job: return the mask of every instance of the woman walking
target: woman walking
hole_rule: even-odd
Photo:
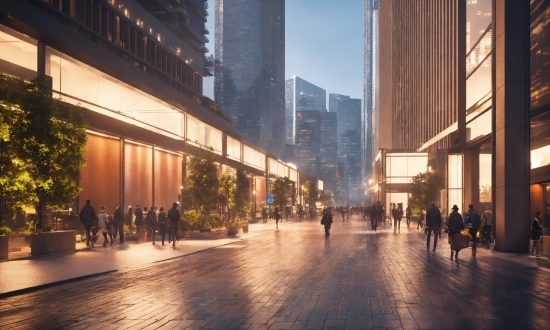
[[[542,235],[542,229],[540,225],[540,211],[537,211],[532,223],[531,234],[532,246],[530,252],[530,257],[538,257],[539,255],[539,251],[538,244],[539,246],[539,241]]]
[[[165,212],[163,207],[160,207],[160,211],[158,215],[159,233],[160,231],[162,246],[164,246],[164,243],[166,231],[168,224],[168,220],[166,212]]]
[[[98,231],[101,231],[104,238],[104,241],[103,246],[107,246],[108,241],[107,234],[107,229],[108,221],[106,212],[104,206],[102,206],[99,212],[98,217]]]
[[[464,225],[463,221],[462,216],[458,211],[459,209],[457,205],[453,205],[452,211],[448,218],[447,222],[449,241],[451,245],[451,255],[450,259],[453,260],[453,250],[457,252],[454,253],[454,260],[458,262],[458,252],[462,249],[455,246],[457,242],[453,242],[459,237],[455,237],[456,234],[460,235],[462,229],[464,229]]]

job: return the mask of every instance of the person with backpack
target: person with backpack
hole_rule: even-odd
[[[470,203],[468,213],[466,214],[464,223],[467,224],[468,229],[473,241],[472,248],[472,254],[475,258],[476,253],[477,239],[477,234],[481,221],[479,214],[474,210],[474,206]]]
[[[532,246],[530,252],[530,257],[538,257],[539,255],[539,247],[538,249],[539,244],[538,244],[540,239],[542,235],[542,229],[540,225],[540,211],[537,211],[532,223],[531,230],[531,234]]]
[[[325,233],[325,237],[329,237],[330,235],[330,231],[331,225],[333,222],[333,218],[332,214],[331,207],[328,207],[324,210],[323,210],[321,222],[322,225],[324,225]]]
[[[434,236],[433,252],[435,252],[442,225],[442,219],[440,211],[436,206],[434,201],[433,203],[432,201],[431,206],[427,211],[426,216],[427,240],[427,249],[429,252],[430,248],[431,233],[433,232]]]

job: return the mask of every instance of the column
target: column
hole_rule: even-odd
[[[493,159],[494,187],[494,209],[496,233],[496,250],[508,252],[527,252],[529,236],[529,180],[530,166],[529,133],[529,56],[530,36],[529,32],[530,14],[528,1],[506,0],[493,0],[493,69],[493,127],[494,155]]]

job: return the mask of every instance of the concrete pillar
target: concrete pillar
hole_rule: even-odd
[[[479,184],[479,149],[472,150],[465,150],[463,153],[463,162],[464,166],[463,173],[463,202],[462,209],[465,213],[468,209],[468,205],[473,204],[475,209],[479,212],[481,212],[479,205],[479,193],[480,189]]]
[[[527,252],[529,237],[529,185],[530,163],[529,140],[529,91],[530,75],[529,71],[530,19],[529,2],[513,0],[493,0],[493,123],[494,155],[493,159],[494,179],[494,209],[496,233],[496,250],[508,252]]]

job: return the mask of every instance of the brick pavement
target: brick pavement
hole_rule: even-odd
[[[354,219],[348,223],[335,222],[329,239],[325,239],[323,230],[318,221],[289,224],[276,231],[172,260],[129,271],[104,275],[0,300],[0,329],[314,329],[379,329],[386,328],[409,329],[550,329],[550,272],[541,267],[494,256],[492,251],[480,248],[476,259],[472,258],[469,250],[462,251],[458,263],[449,260],[448,244],[440,244],[436,253],[426,251],[424,236],[415,230],[404,229],[396,236],[388,225],[375,233],[369,230],[365,222]]]

